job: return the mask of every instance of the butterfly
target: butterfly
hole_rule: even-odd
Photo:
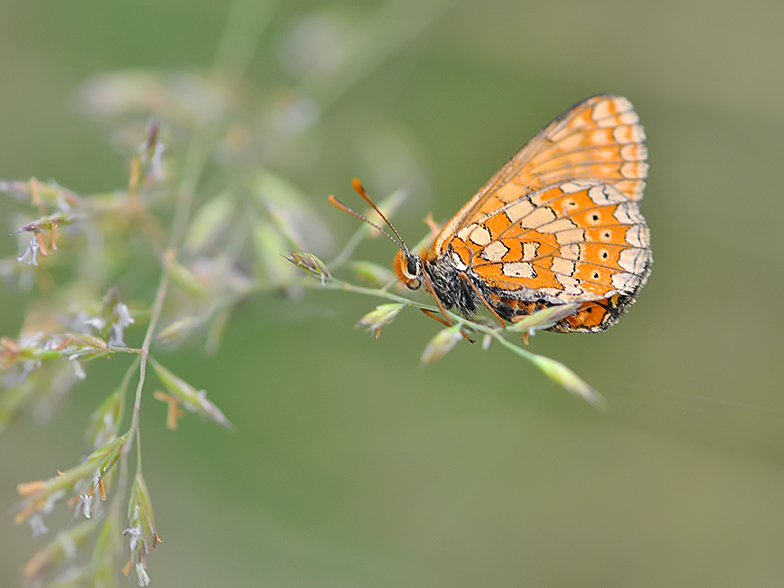
[[[555,119],[525,145],[448,222],[425,251],[411,252],[389,222],[382,216],[398,239],[391,238],[400,248],[392,264],[400,281],[413,291],[423,286],[436,300],[442,312],[453,308],[469,318],[485,307],[500,321],[514,322],[541,309],[573,303],[577,305],[576,310],[547,329],[558,332],[602,332],[619,320],[647,279],[652,261],[649,230],[639,208],[648,168],[644,131],[629,100],[604,93],[585,99]],[[341,209],[369,221],[330,196],[330,201]],[[374,207],[358,180],[354,180],[354,188]]]

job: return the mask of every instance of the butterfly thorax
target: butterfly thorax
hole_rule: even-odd
[[[423,259],[423,267],[432,285],[433,295],[438,298],[444,307],[448,309],[455,308],[466,317],[470,317],[474,315],[481,309],[483,305],[475,289],[483,286],[474,279],[462,268],[458,268],[449,257],[444,256],[431,259]]]
[[[474,288],[478,286],[483,289],[483,285],[477,283],[464,268],[460,268],[446,256],[437,257],[431,249],[420,255],[401,248],[397,254],[393,263],[393,269],[400,280],[411,290],[415,290],[424,284],[427,290],[447,309],[455,308],[463,315],[469,317],[477,313],[483,305]]]

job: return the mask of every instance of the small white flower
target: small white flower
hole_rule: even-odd
[[[93,328],[97,331],[100,331],[104,329],[106,325],[105,319],[98,317],[90,317],[85,319],[84,319],[83,323],[88,326]]]
[[[74,355],[69,358],[73,366],[76,378],[80,380],[86,380],[86,374],[81,364],[77,360],[77,356]]]
[[[114,309],[114,313],[118,318],[118,322],[124,327],[131,325],[135,322],[130,313],[129,309],[127,305],[123,303],[117,303]]]
[[[111,326],[111,333],[109,339],[107,343],[110,348],[122,347],[126,347],[124,340],[124,328],[118,323],[113,323]]]
[[[34,539],[41,535],[48,533],[48,528],[44,525],[43,519],[39,513],[33,513],[27,520],[32,530],[32,538]]]
[[[153,155],[150,159],[150,163],[147,174],[147,177],[159,182],[163,181],[165,177],[163,161],[163,157],[166,151],[166,145],[160,142],[156,144]]]
[[[136,572],[139,585],[145,587],[149,585],[151,580],[144,567],[143,563],[137,563],[135,567]]]
[[[128,307],[123,303],[118,303],[114,308],[114,313],[117,317],[117,321],[111,324],[111,333],[108,342],[108,347],[125,347],[124,336],[124,328],[134,323],[135,321],[130,314]]]
[[[123,532],[123,536],[130,536],[129,543],[129,548],[131,552],[135,551],[135,550],[138,545],[142,532],[141,527],[137,525],[138,526],[132,527],[127,527]]]
[[[79,495],[80,503],[80,508],[83,514],[86,519],[90,519],[92,514],[92,506],[93,496],[86,493]]]
[[[33,359],[22,362],[22,373],[20,374],[18,384],[23,384],[29,374],[39,367],[40,367],[41,363],[39,360],[31,360]]]
[[[28,265],[39,266],[36,257],[39,250],[39,245],[35,235],[33,235],[24,253],[16,257],[17,261],[22,262]]]

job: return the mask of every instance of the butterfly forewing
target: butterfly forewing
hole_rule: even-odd
[[[647,171],[647,153],[644,131],[628,99],[607,95],[598,95],[587,99],[563,114],[543,129],[505,164],[455,216],[445,227],[434,244],[437,253],[441,251],[448,238],[463,226],[475,221],[477,216],[491,213],[505,204],[525,197],[535,191],[571,180],[582,179],[612,184],[631,200],[640,200]]]
[[[647,173],[645,134],[631,105],[625,98],[599,94],[577,105],[542,130],[507,163],[442,230],[427,257],[431,261],[449,256],[485,287],[489,301],[502,315],[515,316],[532,312],[537,306],[578,301],[586,303],[578,314],[563,322],[558,330],[600,331],[616,320],[648,275],[651,259],[648,229],[638,207]]]

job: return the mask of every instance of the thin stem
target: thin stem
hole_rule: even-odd
[[[237,0],[232,7],[222,38],[215,65],[216,72],[240,77],[247,65],[258,42],[261,32],[265,26],[274,7],[273,3],[260,3],[249,0]],[[168,249],[176,251],[184,236],[191,210],[194,195],[213,148],[224,126],[223,120],[196,130],[188,147],[177,192],[177,204]],[[141,471],[140,430],[139,421],[142,392],[145,384],[147,364],[151,345],[156,328],[161,316],[169,285],[168,273],[163,271],[150,313],[150,318],[141,349],[139,361],[139,380],[136,391],[129,437],[125,447],[130,449],[135,434],[137,450],[137,471]]]
[[[139,365],[141,356],[137,356],[127,370],[122,380],[120,389],[122,390],[123,406],[128,386],[132,377]],[[127,487],[128,475],[128,465],[125,456],[127,452],[124,450],[122,457],[119,461],[120,468],[118,482],[118,488],[123,490]],[[115,510],[119,508],[117,505],[122,499],[124,492],[117,492],[112,502],[111,509]],[[124,411],[124,407],[119,419],[121,422]]]
[[[306,286],[324,288],[334,290],[347,291],[370,296],[383,298],[418,308],[429,310],[435,312],[439,311],[437,307],[419,302],[402,296],[396,295],[386,290],[386,287],[381,289],[364,287],[353,284],[334,278],[332,278],[324,283],[323,287],[320,282],[309,280],[302,283]]]
[[[220,135],[223,124],[215,123],[196,130],[190,143],[184,160],[182,174],[177,191],[177,201],[174,220],[169,241],[169,249],[176,250],[177,246],[184,237],[194,195],[207,161],[214,145]]]
[[[129,440],[125,447],[130,447],[134,435],[136,435],[138,444],[139,428],[139,420],[142,391],[145,383],[147,362],[151,343],[163,306],[168,288],[169,282],[168,274],[164,272],[158,287],[150,316],[150,320],[141,349],[139,369],[139,381],[137,387],[132,415]],[[140,462],[136,468],[140,468]]]
[[[582,398],[590,404],[599,409],[605,409],[603,397],[565,365],[557,361],[529,351],[511,342],[505,337],[506,327],[490,326],[468,319],[442,308],[435,308],[386,291],[389,285],[381,289],[364,287],[345,282],[332,277],[322,285],[317,281],[309,279],[302,282],[304,286],[325,288],[335,290],[345,291],[383,298],[436,313],[441,313],[453,321],[451,328],[465,329],[484,334],[495,340],[502,346],[530,362],[546,376],[574,395]],[[546,328],[549,323],[544,319],[539,328]],[[464,332],[463,337],[469,338]],[[539,311],[544,314],[549,311]]]
[[[216,54],[214,69],[217,73],[240,80],[252,58],[263,32],[277,8],[280,0],[236,0],[231,6],[226,25],[220,40]]]
[[[256,49],[262,34],[277,6],[277,1],[235,0],[230,10],[217,52],[213,70],[215,74],[237,79],[241,78]],[[187,151],[183,167],[181,180],[178,188],[177,207],[168,248],[175,250],[184,236],[193,198],[208,159],[225,126],[225,120],[220,119],[211,124],[197,129]]]
[[[346,95],[355,90],[357,85],[371,73],[379,68],[394,55],[412,46],[417,38],[422,36],[447,12],[460,4],[461,0],[440,0],[433,2],[412,2],[404,0],[398,0],[379,5],[379,9],[367,20],[355,39],[355,58],[350,67],[344,69],[340,75],[330,80],[328,84],[305,88],[306,93],[314,96],[324,112],[334,106]]]
[[[536,355],[515,344],[514,344],[504,337],[498,329],[494,328],[486,328],[488,329],[481,331],[489,335],[500,344],[515,353],[531,361]]]

